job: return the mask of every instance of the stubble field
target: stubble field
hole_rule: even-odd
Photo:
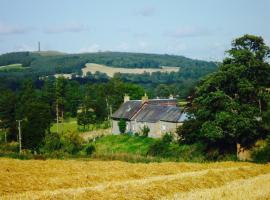
[[[124,68],[114,67],[110,67],[103,65],[92,63],[87,63],[85,68],[82,69],[83,75],[84,76],[88,75],[87,74],[87,72],[91,72],[93,74],[98,71],[102,73],[106,73],[109,77],[113,77],[115,73],[119,73],[136,74],[142,74],[145,72],[150,73],[150,74],[154,72],[163,72],[161,73],[169,72],[167,73],[173,72],[177,72],[179,69],[179,67],[164,67],[155,69],[151,68]]]
[[[231,162],[209,163],[202,164],[194,163],[175,163],[171,162],[146,164],[142,163],[131,163],[116,161],[93,161],[71,160],[30,160],[0,159],[0,199],[270,199],[270,164],[260,165],[249,163]]]

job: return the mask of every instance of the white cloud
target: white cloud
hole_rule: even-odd
[[[145,41],[139,41],[138,44],[141,49],[145,49],[148,45]]]
[[[36,47],[26,44],[21,44],[17,45],[13,48],[15,52],[16,51],[36,51],[37,49],[37,45]]]
[[[183,28],[179,28],[174,31],[168,32],[167,35],[171,37],[177,38],[192,37],[202,36],[207,35],[209,34],[209,30],[204,28],[192,27],[181,27]]]
[[[78,23],[68,23],[70,24],[65,24],[54,26],[49,27],[45,29],[45,33],[49,33],[52,34],[57,33],[74,32],[79,32],[86,31],[87,29],[85,25]]]
[[[136,12],[138,16],[139,15],[142,16],[147,17],[155,15],[157,11],[155,7],[153,6],[146,6]]]
[[[87,47],[83,48],[82,47],[79,51],[79,53],[93,52],[97,52],[100,51],[100,45],[96,44],[93,44]]]
[[[27,27],[23,27],[14,25],[10,25],[5,23],[1,23],[0,21],[0,35],[6,35],[19,34],[23,34],[28,32],[32,30],[33,30],[33,28]]]
[[[117,45],[115,49],[118,51],[127,51],[129,49],[129,45],[125,42],[122,42],[118,45]]]
[[[173,54],[178,54],[183,52],[187,50],[188,49],[186,44],[180,43],[175,43],[172,45],[167,46],[166,51],[166,53]]]

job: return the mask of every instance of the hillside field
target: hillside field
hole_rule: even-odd
[[[87,72],[91,72],[93,74],[98,71],[102,73],[106,73],[109,77],[114,77],[112,76],[116,73],[120,73],[137,74],[142,74],[145,72],[151,73],[156,72],[177,72],[179,69],[179,67],[165,67],[153,69],[154,68],[132,68],[134,69],[128,68],[110,67],[103,65],[92,63],[87,63],[85,68],[82,69],[83,75],[84,76],[86,76]]]
[[[18,70],[16,71],[20,70],[24,70],[25,68],[21,66],[23,65],[20,64],[9,64],[11,65],[1,66],[0,67],[0,72],[3,71],[13,71]]]
[[[0,199],[104,199],[270,199],[270,164],[262,165],[248,163],[234,162],[206,163],[202,164],[194,163],[182,163],[166,162],[162,163],[138,164],[116,161],[66,160],[28,160],[0,159]]]

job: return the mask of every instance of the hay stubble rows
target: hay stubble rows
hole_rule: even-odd
[[[135,164],[117,161],[89,161],[67,160],[53,160],[39,161],[33,160],[25,161],[6,159],[1,159],[0,162],[0,199],[217,199],[224,198],[230,199],[231,195],[234,195],[234,199],[255,199],[265,199],[270,198],[270,165],[259,165],[248,163],[237,163],[231,162],[196,164],[197,163],[152,163],[148,164],[138,163]]]

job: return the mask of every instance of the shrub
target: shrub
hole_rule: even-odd
[[[19,143],[17,142],[11,142],[9,143],[5,143],[0,145],[0,152],[5,153],[18,153],[19,151]]]
[[[126,121],[122,119],[121,119],[118,123],[119,130],[121,134],[124,134],[126,131]]]
[[[140,129],[141,133],[141,136],[146,137],[148,137],[149,131],[150,133],[150,128],[148,126],[144,125],[143,128]]]
[[[254,149],[254,151],[252,153],[252,157],[255,162],[263,163],[270,162],[270,135],[269,135],[265,142],[265,143],[262,147]]]
[[[170,133],[165,133],[162,138],[162,140],[163,142],[168,144],[172,142],[173,140],[173,135]]]
[[[85,151],[87,155],[92,155],[95,151],[95,146],[93,144],[89,144],[91,145],[86,146]]]
[[[0,130],[0,144],[5,143],[7,138],[7,133],[3,131]]]
[[[83,141],[84,143],[82,136],[81,138],[79,134],[72,132],[68,132],[61,138],[62,146],[63,151],[71,154],[75,154],[79,152],[79,151],[83,149]]]
[[[165,152],[168,152],[168,144],[163,142],[160,138],[159,140],[158,140],[154,143],[149,146],[149,150],[148,150],[147,154],[153,156],[163,156],[167,153]]]
[[[43,142],[43,147],[42,145],[41,152],[44,153],[51,153],[60,149],[61,149],[61,138],[59,134],[55,133],[47,133],[45,136],[45,138]]]

